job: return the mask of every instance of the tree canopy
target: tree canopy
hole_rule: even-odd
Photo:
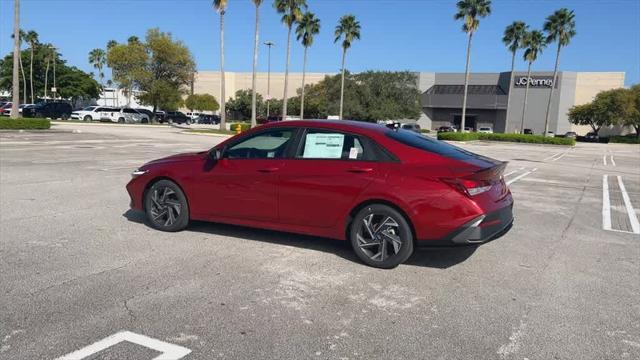
[[[192,94],[187,97],[184,102],[185,107],[191,110],[206,111],[217,111],[220,107],[218,102],[214,96],[209,94]]]
[[[593,101],[589,103],[572,107],[569,111],[568,115],[570,123],[581,125],[589,125],[596,134],[604,126],[619,125],[633,126],[637,136],[640,125],[638,121],[640,112],[638,106],[640,102],[640,90],[636,85],[630,89],[623,89],[623,88],[604,91],[597,94]]]

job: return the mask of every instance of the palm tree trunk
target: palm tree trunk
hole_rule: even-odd
[[[510,75],[509,84],[507,91],[508,91],[506,116],[505,123],[506,124],[508,124],[509,120],[509,114],[510,102],[512,93],[511,88],[513,85],[514,75],[515,63],[516,51],[513,51],[512,56],[512,62]],[[508,131],[505,125],[505,132],[509,132]]]
[[[34,45],[32,42],[31,46],[30,57],[30,83],[31,99],[31,103],[35,103],[34,98],[33,79],[33,65],[34,49]]]
[[[288,31],[287,46],[286,57],[285,72],[284,91],[282,111],[282,120],[286,120],[287,112],[287,101],[288,81],[290,57],[290,51],[291,31],[292,27],[289,25]]]
[[[465,132],[466,109],[468,89],[469,75],[470,53],[472,40],[473,32],[469,33],[467,51],[465,73],[464,92],[463,99],[462,114],[461,119],[460,132]]]
[[[254,46],[253,67],[252,82],[252,108],[251,123],[251,127],[255,127],[257,125],[256,114],[257,116],[256,105],[256,74],[258,59],[259,30],[259,6],[257,3],[256,6],[255,25]]]
[[[345,71],[345,66],[346,50],[343,46],[342,62],[341,69],[341,85],[340,98],[339,115],[339,119],[343,121],[343,107],[344,93]]]
[[[23,103],[27,103],[28,99],[27,92],[27,87],[26,76],[24,70],[22,59],[22,54],[20,50],[19,60],[19,64],[22,75],[23,85]]]
[[[49,60],[47,59],[46,67],[45,72],[44,90],[44,98],[46,102],[47,94],[48,78],[49,64]]]
[[[11,118],[15,119],[19,117],[19,67],[18,62],[21,57],[20,47],[19,24],[19,12],[19,0],[14,0],[14,46],[13,53],[12,76],[12,101]]]
[[[226,112],[225,83],[224,58],[224,12],[220,12],[220,62],[221,84],[221,90],[220,113],[220,129],[225,131],[226,127]]]
[[[307,63],[307,53],[308,47],[305,46],[304,51],[303,67],[302,82],[301,96],[300,115],[300,120],[304,119],[304,106],[305,86],[306,67]]]
[[[525,91],[524,101],[523,108],[521,124],[521,135],[524,131],[525,115],[526,114],[527,102],[529,87],[529,80],[531,72],[531,66],[532,62],[530,61],[528,65],[527,79],[527,83]]]
[[[554,71],[551,89],[550,89],[547,107],[546,111],[545,122],[544,136],[548,135],[547,134],[549,122],[550,110],[551,102],[556,84],[557,74],[559,65],[561,45],[559,41],[558,43],[555,66]]]

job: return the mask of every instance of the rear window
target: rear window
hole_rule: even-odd
[[[477,155],[455,146],[449,144],[445,142],[433,139],[411,131],[400,129],[396,131],[390,131],[386,133],[387,136],[403,144],[426,151],[450,158],[461,160],[467,160],[477,158]]]

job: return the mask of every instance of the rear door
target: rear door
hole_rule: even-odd
[[[279,173],[280,177],[278,198],[279,204],[280,222],[299,225],[319,227],[331,227],[343,218],[355,200],[373,180],[378,174],[379,168],[370,144],[370,140],[358,135],[333,130],[317,129],[308,129],[301,134],[294,158],[284,160],[285,165]]]

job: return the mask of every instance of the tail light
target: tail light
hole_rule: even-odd
[[[465,195],[470,196],[475,196],[485,192],[491,189],[492,183],[486,180],[479,180],[464,178],[443,178],[442,181],[455,189]]]

